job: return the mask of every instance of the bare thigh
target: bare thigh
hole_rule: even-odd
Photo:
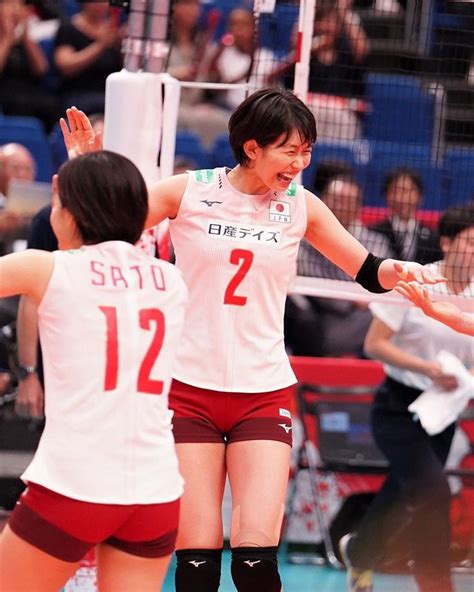
[[[176,549],[198,548],[213,549],[222,547],[223,541],[223,533],[221,509],[226,475],[225,460],[225,445],[217,443],[181,443],[176,445],[181,473],[185,481],[185,487],[180,506],[180,519]]]
[[[263,440],[230,443],[227,452],[227,466],[232,494],[232,509],[231,546],[276,546],[279,541],[289,474],[291,448],[282,442]]]
[[[56,558],[33,546],[16,535],[7,524],[0,538],[0,589],[4,592],[57,592],[75,572],[79,566],[79,562],[67,562]]]
[[[172,555],[158,558],[146,558],[133,555],[125,552],[106,544],[101,544],[96,549],[98,592],[128,592],[132,591],[149,592],[160,592]]]

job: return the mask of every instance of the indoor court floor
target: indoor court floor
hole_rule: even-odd
[[[346,573],[335,569],[311,565],[296,565],[290,564],[280,559],[280,571],[284,586],[284,592],[346,592]],[[377,574],[374,583],[374,592],[416,592],[416,587],[413,578],[406,576]],[[230,575],[230,552],[225,552],[223,562],[223,571],[219,592],[235,592]],[[454,574],[455,592],[474,592],[474,573],[468,574]],[[174,566],[171,566],[162,592],[174,592],[173,580],[174,576]]]

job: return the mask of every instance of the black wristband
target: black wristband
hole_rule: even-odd
[[[374,293],[383,293],[391,291],[383,288],[378,279],[378,270],[381,264],[386,259],[374,256],[372,253],[368,253],[366,258],[355,278],[358,283],[367,290]]]

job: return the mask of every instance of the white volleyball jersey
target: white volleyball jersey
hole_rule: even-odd
[[[304,188],[293,183],[286,192],[270,191],[263,195],[242,194],[231,186],[225,168],[188,172],[188,181],[177,217],[169,223],[177,263],[190,292],[182,339],[180,344],[174,377],[185,383],[207,389],[237,392],[264,392],[286,387],[296,381],[285,350],[283,332],[284,305],[288,287],[296,272],[296,259],[299,243],[306,230],[307,220]]]
[[[182,329],[187,290],[179,271],[171,264],[151,258],[133,246],[123,242],[112,241],[71,251],[54,252],[54,270],[38,310],[40,335],[45,366],[45,407],[46,423],[37,452],[22,478],[72,498],[90,502],[114,504],[163,503],[177,499],[182,493],[182,479],[179,474],[171,427],[171,413],[168,408],[168,395],[175,350]]]

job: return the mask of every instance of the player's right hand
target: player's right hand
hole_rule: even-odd
[[[68,122],[63,118],[60,119],[60,125],[68,155],[70,160],[77,156],[91,152],[97,151],[102,149],[102,135],[94,130],[86,114],[73,106],[66,111]]]
[[[19,382],[15,402],[15,411],[20,417],[41,418],[44,416],[44,392],[39,379],[36,373],[34,373]]]

